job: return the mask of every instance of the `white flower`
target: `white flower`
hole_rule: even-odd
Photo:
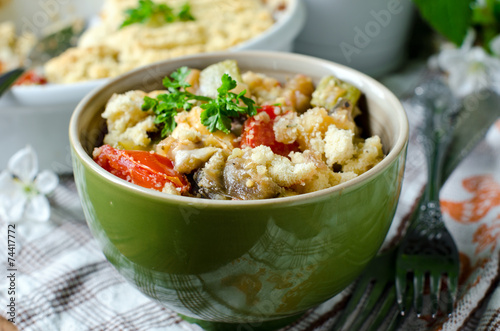
[[[498,57],[500,57],[500,34],[498,35],[490,41],[490,48],[493,53],[494,54]]]
[[[50,218],[50,205],[45,195],[54,190],[58,184],[58,178],[56,174],[51,171],[45,170],[38,174],[38,160],[35,152],[29,145],[13,155],[10,159],[6,170],[0,172],[0,217],[8,222],[17,222],[23,220],[46,221]]]
[[[476,36],[472,33],[469,33],[461,47],[457,49],[445,49],[438,54],[437,61],[439,67],[444,71],[448,73],[448,83],[453,93],[459,97],[464,97],[475,92],[485,89],[490,89],[500,94],[500,58],[493,57],[486,53],[484,49],[480,47],[471,47]]]

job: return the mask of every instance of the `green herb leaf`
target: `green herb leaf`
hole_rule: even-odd
[[[219,95],[223,95],[227,94],[230,90],[235,88],[237,86],[237,82],[234,80],[226,73],[221,77],[222,84],[217,90],[219,94]]]
[[[238,95],[229,91],[233,89],[237,86],[237,82],[233,79],[228,74],[224,74],[221,79],[222,84],[217,90],[219,94],[216,99],[200,106],[204,110],[201,114],[201,121],[203,125],[207,126],[210,132],[220,130],[226,133],[229,133],[231,128],[231,117],[238,117],[245,114],[251,116],[256,114],[255,102],[251,99],[244,96],[247,90],[241,91]],[[240,100],[246,105],[246,107],[238,105]]]
[[[144,97],[144,102],[141,108],[144,111],[152,110],[156,116],[154,122],[162,128],[162,138],[171,133],[176,127],[175,117],[180,109],[188,111],[194,106],[197,101],[204,102],[200,106],[203,110],[200,116],[200,121],[211,132],[219,130],[229,134],[231,127],[231,118],[238,117],[242,115],[254,116],[257,112],[254,100],[244,96],[246,92],[245,90],[237,94],[229,91],[237,87],[237,82],[231,78],[228,74],[224,74],[221,79],[221,85],[217,90],[219,94],[216,99],[203,96],[195,95],[185,90],[192,85],[186,81],[190,71],[187,67],[181,67],[163,80],[163,84],[170,93],[158,95],[156,99],[148,97]],[[240,100],[244,105],[240,105]]]
[[[144,98],[144,102],[141,108],[144,112],[145,111],[156,108],[158,105],[158,101],[155,99],[151,98],[147,96],[145,97]]]
[[[191,13],[189,3],[185,3],[181,8],[179,13],[178,15],[178,19],[181,21],[194,21],[195,19]]]
[[[165,103],[159,106],[156,111],[157,114],[155,120],[155,124],[163,126],[162,131],[162,137],[165,137],[174,130],[177,125],[175,120],[175,116],[177,112],[174,108],[168,107],[170,106]]]
[[[175,115],[177,115],[179,109],[189,110],[192,108],[194,100],[207,101],[212,100],[209,98],[196,96],[184,90],[191,85],[186,80],[190,72],[187,67],[182,67],[170,75],[172,78],[164,77],[163,84],[169,92],[168,94],[159,94],[156,99],[148,97],[149,96],[144,97],[144,102],[141,108],[144,111],[152,110],[156,116],[154,122],[162,128],[162,137],[165,137],[174,130],[177,124],[175,121]]]
[[[185,66],[178,69],[174,72],[171,75],[171,80],[167,75],[163,80],[163,85],[170,91],[177,92],[177,89],[190,87],[190,84],[186,81],[188,76],[189,76],[190,70],[186,67]]]
[[[471,0],[414,0],[422,16],[433,28],[451,41],[458,45],[461,45],[467,33],[468,28],[471,22],[472,13],[471,6]]]
[[[246,92],[246,90],[244,90],[238,95],[238,99],[239,99],[247,106],[247,110],[246,113],[250,116],[254,116],[257,114],[257,110],[255,106],[255,101],[249,98],[244,96],[244,95]]]
[[[231,119],[226,115],[222,114],[222,109],[214,102],[210,102],[212,103],[205,104],[201,106],[204,110],[200,116],[200,120],[203,125],[207,127],[210,132],[214,132],[218,130],[228,133],[230,132],[231,124]]]
[[[184,21],[195,20],[190,11],[190,7],[188,3],[185,3],[181,8],[178,14],[175,14],[172,8],[165,4],[158,4],[150,0],[139,0],[138,7],[126,10],[125,12],[127,16],[123,23],[121,24],[120,28],[126,27],[126,26],[138,23],[144,24],[150,22],[154,25],[160,26],[166,23],[169,23],[177,21]]]

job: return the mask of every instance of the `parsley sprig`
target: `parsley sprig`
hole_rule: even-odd
[[[200,116],[201,123],[207,127],[210,132],[214,132],[219,130],[229,134],[231,127],[231,118],[236,118],[242,115],[253,116],[257,114],[255,103],[252,99],[245,97],[246,89],[238,94],[229,91],[237,87],[237,83],[229,74],[224,74],[221,79],[222,85],[217,89],[218,95],[216,99],[208,97],[196,95],[185,90],[191,86],[186,80],[190,72],[187,67],[182,67],[170,75],[171,77],[164,77],[163,84],[169,92],[168,94],[160,94],[156,98],[144,97],[144,102],[142,106],[143,111],[153,110],[155,117],[155,123],[163,127],[161,132],[162,138],[165,137],[173,131],[177,125],[175,118],[179,110],[190,111],[197,101],[204,102],[200,106],[203,110]],[[245,105],[243,106],[239,105],[240,101]]]
[[[120,28],[137,23],[143,23],[151,22],[155,25],[160,25],[177,21],[186,21],[195,20],[190,11],[190,7],[189,3],[185,3],[177,14],[175,14],[172,8],[165,4],[158,4],[150,0],[139,0],[138,7],[126,10],[125,12],[127,16],[123,23],[121,24]]]
[[[185,90],[191,86],[186,80],[190,72],[190,70],[186,67],[181,67],[178,70],[171,74],[171,79],[167,75],[163,80],[163,84],[169,92],[168,94],[159,94],[156,99],[146,96],[141,110],[146,111],[152,109],[155,115],[155,123],[162,127],[162,137],[166,136],[174,130],[177,124],[174,117],[175,117],[180,109],[189,110],[193,107],[193,101],[197,100],[207,102],[212,100],[211,98],[195,95]]]
[[[257,111],[255,107],[255,103],[252,99],[245,97],[246,89],[237,94],[229,91],[237,87],[237,82],[230,77],[227,73],[222,76],[222,85],[217,89],[218,93],[218,97],[207,103],[200,106],[204,111],[200,114],[201,123],[209,129],[210,133],[219,130],[229,134],[231,126],[231,118],[235,118],[245,114],[252,116],[256,115]],[[240,106],[238,100],[241,100],[245,106]]]

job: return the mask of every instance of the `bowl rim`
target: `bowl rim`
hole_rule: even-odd
[[[73,112],[69,126],[69,135],[70,145],[74,153],[73,158],[77,156],[85,166],[104,180],[127,191],[154,199],[192,206],[198,204],[204,207],[219,207],[250,206],[257,207],[261,206],[303,203],[323,198],[333,194],[340,193],[348,189],[353,189],[363,185],[382,173],[392,164],[407,147],[409,136],[409,125],[405,110],[400,101],[388,88],[373,78],[352,68],[329,61],[301,54],[271,51],[240,51],[235,53],[223,52],[205,53],[180,57],[159,62],[130,71],[111,80],[87,94],[79,103]],[[396,105],[397,124],[400,129],[400,133],[391,149],[384,159],[364,173],[348,181],[332,187],[313,192],[287,197],[253,200],[216,200],[173,195],[145,188],[128,182],[110,173],[98,165],[84,149],[79,139],[80,134],[77,130],[77,125],[81,118],[84,110],[94,99],[117,82],[151,69],[156,66],[160,66],[177,62],[180,67],[184,61],[199,59],[203,60],[220,61],[231,56],[236,57],[252,57],[297,60],[336,68],[349,74],[359,77],[369,85],[384,93],[384,97],[389,98],[392,104]]]

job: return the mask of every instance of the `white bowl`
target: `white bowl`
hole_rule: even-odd
[[[59,173],[72,172],[69,151],[69,143],[67,132],[70,117],[73,110],[81,99],[92,90],[106,83],[108,79],[90,81],[71,84],[49,84],[41,86],[15,86],[0,98],[0,140],[5,147],[0,155],[0,169],[5,168],[9,158],[14,152],[29,144],[33,146],[38,153],[40,168],[50,169]],[[70,0],[47,2],[34,2],[30,0],[16,0],[11,2],[0,11],[0,20],[12,20],[20,31],[27,31],[38,34],[56,18],[67,19],[73,16],[77,13],[89,18],[96,15],[102,4],[100,0],[82,1]],[[304,5],[301,0],[289,0],[289,4],[285,10],[274,25],[262,34],[230,49],[229,51],[250,50],[260,50],[291,51],[294,39],[303,27],[306,17]]]
[[[302,31],[296,38],[294,48],[296,52],[315,56],[346,65],[375,77],[379,77],[397,68],[401,65],[405,58],[408,41],[415,12],[415,8],[410,0],[304,0],[307,10],[308,19]]]

